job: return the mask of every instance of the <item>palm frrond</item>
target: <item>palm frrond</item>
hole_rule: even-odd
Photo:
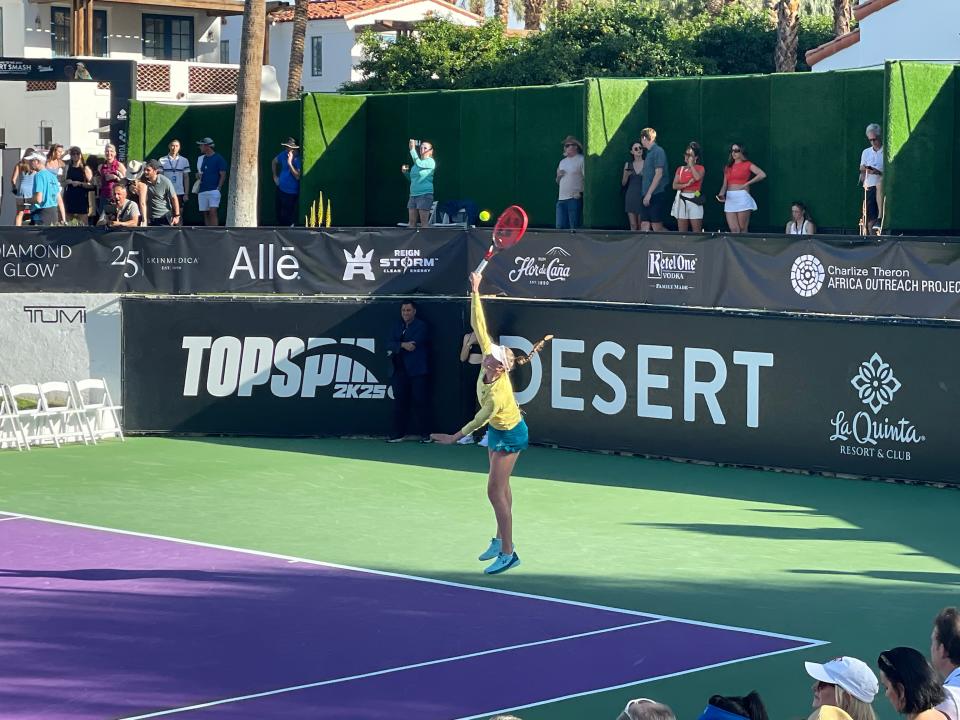
[[[777,40],[775,54],[775,68],[777,72],[792,72],[796,71],[799,22],[799,12],[800,0],[779,0],[777,7]]]
[[[287,89],[287,99],[299,99],[302,81],[305,35],[308,17],[308,0],[296,0],[294,9]]]

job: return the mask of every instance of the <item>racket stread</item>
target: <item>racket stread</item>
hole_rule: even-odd
[[[496,253],[512,247],[518,243],[526,231],[528,224],[528,216],[521,207],[514,205],[505,209],[498,218],[492,233],[492,243],[475,270],[476,274],[482,274],[487,265]]]

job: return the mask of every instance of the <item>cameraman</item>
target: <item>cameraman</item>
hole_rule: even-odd
[[[105,206],[104,210],[97,223],[98,226],[119,227],[137,227],[140,223],[140,211],[136,204],[127,198],[127,186],[122,183],[116,183],[113,189],[113,202]]]
[[[414,164],[412,166],[404,164],[401,169],[404,175],[410,182],[410,195],[408,203],[408,222],[410,228],[416,228],[418,219],[421,226],[427,226],[433,203],[434,191],[433,183],[436,164],[433,158],[433,145],[428,141],[420,141],[409,139],[409,151]]]

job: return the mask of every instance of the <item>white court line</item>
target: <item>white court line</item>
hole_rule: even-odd
[[[811,646],[826,645],[826,641],[735,626],[712,623],[647,612],[638,611],[534,594],[404,574],[332,563],[289,555],[236,547],[95,525],[20,513],[17,517],[69,526],[215,549],[338,569],[459,588],[505,595],[592,609],[607,611],[642,617],[739,632],[801,642]]]
[[[670,621],[705,627],[729,630],[801,642],[805,645],[722,662],[649,678],[642,680],[544,700],[513,708],[486,712],[458,720],[477,720],[510,710],[517,710],[599,693],[769,656],[825,645],[830,642],[796,636],[692,620],[583,602],[487,587],[325,562],[312,559],[139,532],[24,514],[17,517],[62,525],[215,549],[351,571],[493,593],[650,618],[638,623],[586,633],[580,635],[503,648],[364,674],[233,698],[143,715],[127,717],[121,720],[139,720],[222,704],[352,680],[486,654],[606,632],[658,622]]]
[[[428,661],[338,678],[286,687],[268,691],[222,699],[194,705],[176,708],[124,718],[121,720],[141,720],[236,702],[281,694],[335,684],[446,663],[525,648],[545,645],[575,639],[608,633],[661,622],[661,620],[649,620],[640,622],[549,639],[525,643]]]
[[[14,516],[4,517],[0,517],[0,522],[6,521],[13,520],[23,519],[23,516],[15,515]]]
[[[652,677],[634,682],[625,683],[548,699],[524,705],[488,711],[480,714],[458,718],[455,720],[472,720],[485,719],[497,715],[561,701],[572,699],[643,684],[693,673],[737,663],[805,649],[807,647],[797,647],[773,651],[756,655],[739,658]],[[825,641],[819,641],[818,645],[829,644]]]

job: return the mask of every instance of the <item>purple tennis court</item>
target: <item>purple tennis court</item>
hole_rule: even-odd
[[[176,717],[231,718],[345,718],[367,720],[406,717],[442,720],[475,717],[820,644],[814,640],[711,625],[641,613],[336,566],[321,563],[11,515],[0,515],[0,611],[2,615],[0,704],[5,718],[58,719]],[[523,679],[509,684],[490,681],[504,676]]]

